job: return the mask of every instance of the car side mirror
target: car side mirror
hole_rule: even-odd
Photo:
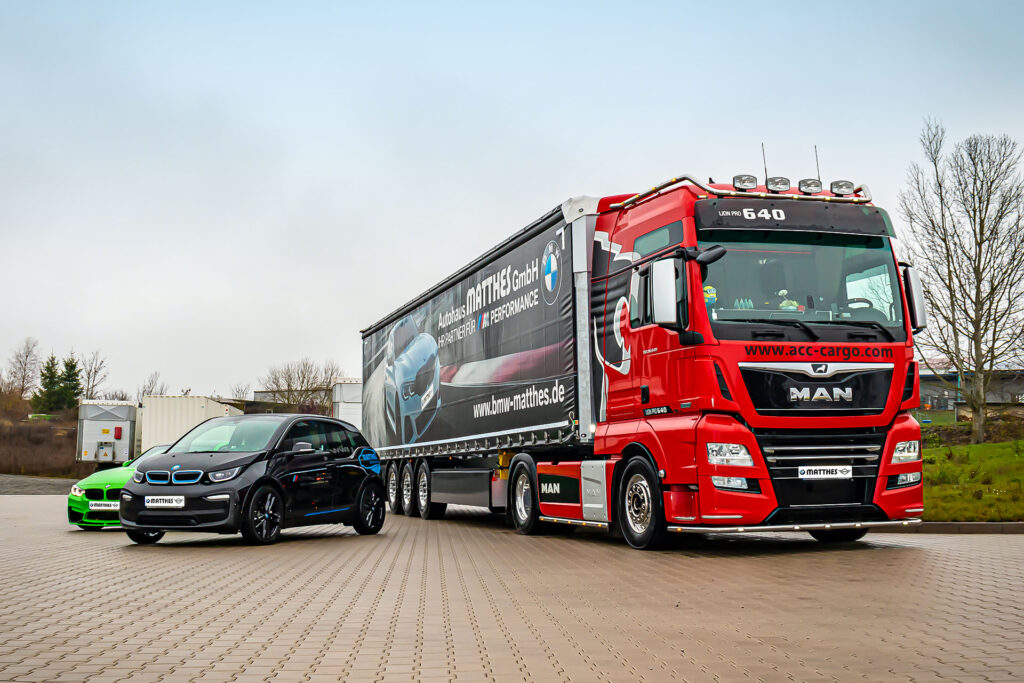
[[[309,454],[315,452],[313,447],[311,443],[307,442],[295,442],[292,449],[291,453],[295,455],[300,455]]]
[[[672,329],[681,329],[679,318],[679,302],[677,296],[677,258],[667,258],[653,262],[650,267],[649,294],[652,305],[652,322],[660,326]]]
[[[927,326],[927,313],[923,287],[918,273],[914,267],[908,265],[904,270],[904,288],[906,292],[912,330],[916,333]]]

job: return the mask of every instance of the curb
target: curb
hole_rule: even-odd
[[[872,529],[872,533],[923,533],[946,534],[1024,534],[1024,522],[931,522],[925,521],[918,525],[903,527],[880,527],[876,529]]]

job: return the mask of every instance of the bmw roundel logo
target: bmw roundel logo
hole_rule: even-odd
[[[553,304],[558,294],[561,279],[560,266],[560,249],[555,241],[550,241],[546,246],[542,257],[541,270],[543,285],[542,293],[547,304]]]
[[[176,464],[171,467],[172,472],[173,471],[177,470],[181,467],[180,464]]]

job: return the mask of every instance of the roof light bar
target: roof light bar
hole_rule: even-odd
[[[754,190],[758,184],[756,176],[747,174],[741,174],[733,177],[732,182],[734,188],[739,191]]]
[[[691,174],[684,174],[670,179],[643,192],[628,198],[621,202],[611,203],[609,210],[621,210],[681,183],[689,183],[701,190],[709,196],[722,197],[751,197],[811,201],[863,204],[871,202],[872,198],[869,188],[863,184],[856,186],[852,191],[860,196],[832,196],[789,194],[779,194],[772,192],[744,192],[733,190],[714,188],[698,179],[698,177]]]
[[[798,182],[798,187],[799,191],[805,194],[814,194],[822,192],[822,182],[817,179],[811,178],[809,179],[803,179]]]
[[[839,196],[844,196],[852,194],[856,191],[854,185],[853,181],[841,180],[831,182],[830,189],[833,194]]]
[[[791,183],[789,179],[785,177],[769,177],[766,182],[766,187],[769,191],[776,192],[784,192],[789,190],[791,186]]]

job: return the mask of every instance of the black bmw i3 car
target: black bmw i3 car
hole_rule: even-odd
[[[162,454],[152,456],[139,466],[121,493],[120,522],[133,542],[144,544],[156,543],[168,530],[242,534],[249,543],[266,544],[276,541],[284,527],[337,523],[351,525],[359,534],[377,534],[385,518],[385,500],[379,457],[353,425],[335,419],[310,415],[261,414],[214,418],[197,425]]]

